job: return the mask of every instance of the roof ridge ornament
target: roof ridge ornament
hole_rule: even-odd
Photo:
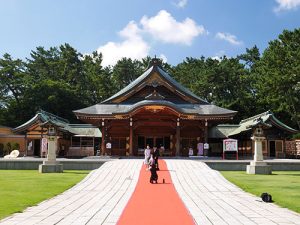
[[[253,124],[251,124],[245,127],[248,129],[251,128],[253,129],[254,127],[254,129],[258,127],[264,128],[266,128],[264,129],[269,128],[273,126],[262,119],[264,118],[261,118],[261,116],[253,120]]]
[[[151,84],[152,87],[155,88],[159,86],[159,84],[157,80],[153,80]]]
[[[157,59],[155,54],[155,57],[150,60],[149,65],[147,69],[149,69],[152,65],[153,67],[157,66],[161,68],[162,68],[162,60],[158,58]]]
[[[47,117],[51,120],[53,120],[60,121],[65,123],[69,123],[70,122],[66,119],[62,117],[58,116],[54,114],[41,109],[39,109],[36,114],[43,115]]]
[[[267,111],[262,113],[261,113],[245,119],[241,120],[240,123],[241,124],[248,121],[252,120],[254,121],[258,118],[263,116],[272,115],[273,115],[272,111],[270,110]]]

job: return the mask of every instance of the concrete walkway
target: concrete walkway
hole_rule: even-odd
[[[15,214],[1,221],[0,224],[6,224],[31,225],[36,224],[40,225],[61,224],[75,224],[79,225],[88,224],[102,224],[107,225],[116,224],[116,223],[120,216],[135,188],[143,161],[141,160],[118,160],[116,161],[111,161],[104,164],[98,169],[93,171],[81,182],[72,188],[62,194],[41,203],[37,206],[28,208],[22,213]]]
[[[72,188],[62,194],[41,203],[37,206],[28,208],[22,213],[15,214],[1,221],[0,224],[20,224],[24,225],[35,224],[100,224],[109,225],[116,224],[125,206],[133,192],[136,185],[143,160],[134,160],[121,160],[111,161],[106,163],[98,169],[93,171],[81,182]],[[204,163],[200,161],[184,160],[166,160],[175,187],[194,219],[196,224],[202,225],[215,224],[243,224],[247,225],[254,224],[266,225],[277,224],[296,224],[300,225],[300,215],[289,210],[276,206],[275,204],[262,202],[259,198],[244,192],[240,189],[223,178],[220,173],[211,169]]]
[[[185,160],[168,160],[167,163],[174,184],[183,201],[189,210],[197,224],[203,224],[207,225],[212,224],[249,225],[260,224],[258,225],[295,224],[300,224],[300,215],[294,212],[271,203],[263,203],[260,198],[254,196],[243,191],[239,188],[226,180],[219,172],[211,169],[204,162]]]

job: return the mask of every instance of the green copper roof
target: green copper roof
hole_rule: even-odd
[[[208,132],[208,137],[211,138],[228,138],[229,134],[231,133],[239,127],[239,125],[237,124],[220,124],[216,126],[210,128]]]
[[[101,134],[100,129],[90,124],[70,124],[68,120],[65,119],[45,111],[41,110],[40,110],[35,116],[28,121],[21,125],[13,129],[14,133],[25,132],[31,126],[35,124],[39,124],[47,122],[49,122],[57,126],[62,131],[71,133],[78,136],[86,136],[101,137]]]
[[[88,124],[67,124],[69,125],[65,127],[65,129],[76,136],[97,137],[102,137],[102,132],[101,134],[100,129],[92,125]]]
[[[288,126],[277,119],[271,111],[268,111],[261,114],[259,114],[241,121],[238,128],[231,132],[228,136],[233,136],[252,129],[252,127],[256,125],[259,118],[263,121],[262,122],[285,130],[288,132],[293,133],[297,133],[298,131]]]
[[[50,113],[42,110],[39,110],[36,115],[28,121],[21,125],[13,129],[14,132],[20,132],[24,131],[29,127],[36,123],[39,123],[50,122],[54,124],[59,127],[63,127],[70,123],[69,122],[69,121],[65,119]]]

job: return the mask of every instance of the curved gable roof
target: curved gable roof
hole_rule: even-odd
[[[155,72],[165,81],[171,86],[175,88],[178,92],[188,96],[196,101],[197,103],[202,104],[209,104],[208,102],[202,99],[196,95],[179,83],[174,79],[165,71],[158,65],[153,65],[148,69],[140,76],[124,88],[122,89],[114,95],[107,99],[102,102],[103,103],[112,103],[112,101],[124,95],[129,94],[131,93],[129,92],[134,92],[134,89],[139,86]]]
[[[82,109],[73,111],[78,118],[82,115],[89,116],[93,117],[98,115],[101,116],[108,115],[126,114],[131,112],[141,107],[155,105],[167,106],[173,109],[179,113],[190,114],[201,116],[207,116],[211,115],[218,116],[225,116],[231,117],[235,115],[236,111],[226,109],[210,104],[175,104],[171,102],[163,100],[145,100],[132,104],[98,104]]]
[[[58,126],[62,127],[66,126],[69,122],[69,121],[65,119],[50,113],[42,110],[40,110],[36,115],[29,120],[23,124],[13,129],[14,132],[21,132],[27,130],[28,128],[36,123],[41,123],[49,121],[50,122]]]
[[[36,124],[45,123],[51,123],[57,126],[60,130],[65,132],[69,132],[75,135],[76,136],[84,136],[97,137],[101,137],[101,134],[100,129],[90,124],[70,124],[68,120],[65,119],[45,111],[41,110],[36,114],[36,115],[29,120],[23,124],[13,129],[13,131],[17,133],[26,131],[27,129]]]

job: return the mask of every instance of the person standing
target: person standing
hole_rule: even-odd
[[[145,164],[147,169],[148,169],[149,163],[150,158],[151,150],[149,145],[148,144],[144,152],[144,154],[145,158],[144,163]]]
[[[190,158],[190,156],[193,156],[194,152],[193,153],[193,148],[191,146],[189,149],[189,153],[188,153]]]
[[[155,166],[158,171],[159,169],[158,160],[160,153],[159,154],[159,149],[156,147],[154,147],[153,155],[154,161]]]
[[[151,174],[150,179],[150,183],[158,183],[158,175],[156,171],[157,171],[156,164],[155,166],[155,161],[153,155],[154,154],[151,154],[149,167],[150,169]]]

